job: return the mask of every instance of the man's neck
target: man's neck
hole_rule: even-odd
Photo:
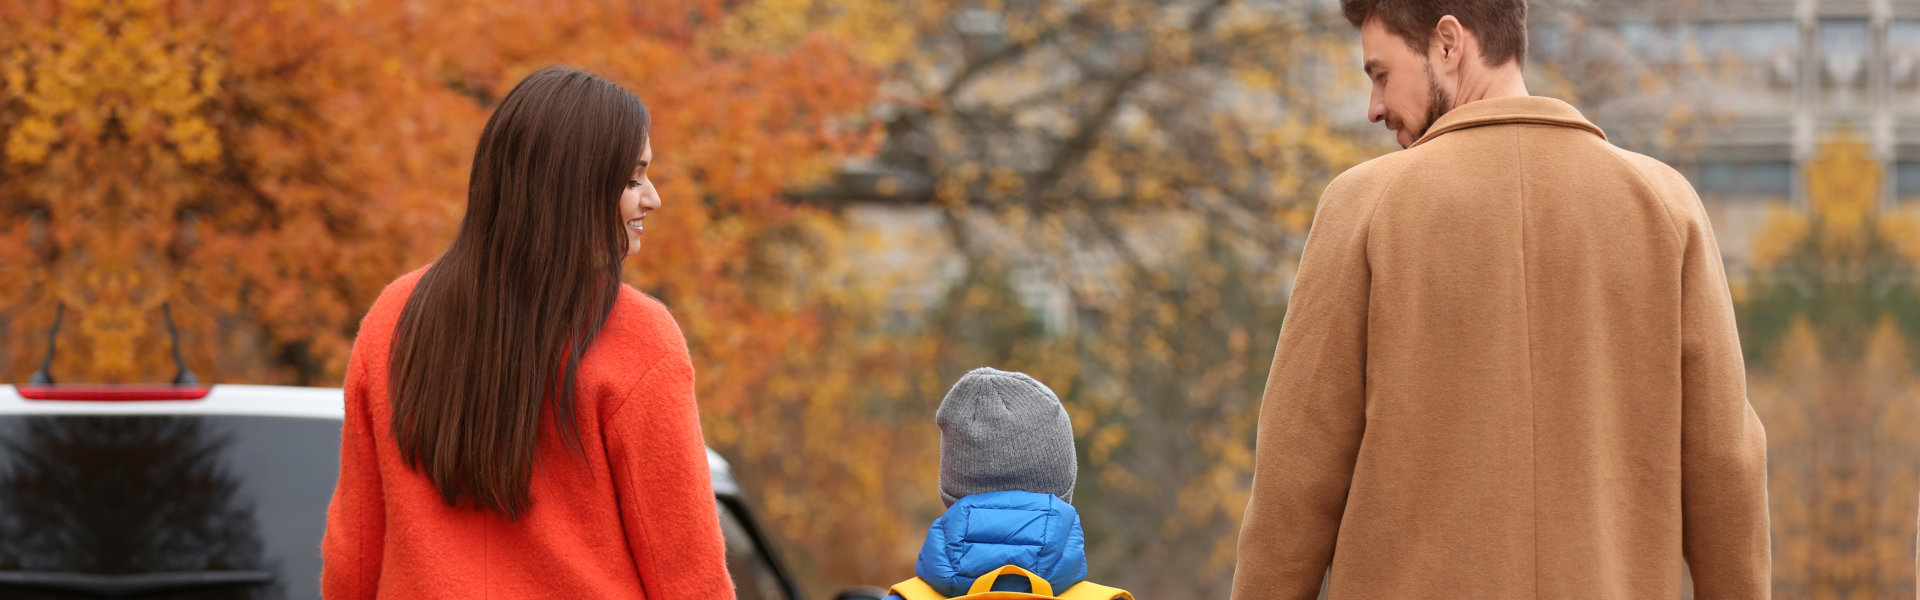
[[[1523,74],[1517,64],[1510,63],[1501,67],[1491,68],[1476,68],[1464,73],[1455,98],[1456,105],[1465,104],[1481,100],[1509,97],[1522,97],[1530,95],[1525,84]]]

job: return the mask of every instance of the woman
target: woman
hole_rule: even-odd
[[[481,134],[470,178],[467,213],[453,243],[437,261],[388,285],[363,321],[348,366],[340,474],[323,543],[325,598],[599,598],[708,599],[733,597],[694,398],[692,366],[682,334],[664,305],[619,282],[621,261],[640,249],[644,218],[661,203],[646,173],[652,159],[647,108],[635,95],[604,79],[577,70],[550,66],[527,77],[506,96]]]

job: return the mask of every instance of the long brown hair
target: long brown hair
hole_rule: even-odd
[[[575,386],[581,357],[603,328],[617,295],[626,241],[618,199],[642,152],[650,127],[648,111],[638,96],[605,79],[570,67],[547,67],[530,75],[505,96],[480,135],[470,177],[467,212],[452,245],[420,278],[403,309],[392,343],[389,381],[392,434],[407,465],[430,478],[448,505],[471,504],[515,520],[531,503],[529,488],[543,403],[570,452],[584,457],[575,414]]]

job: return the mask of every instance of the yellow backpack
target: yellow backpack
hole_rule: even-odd
[[[1082,581],[1055,597],[1051,585],[1045,579],[1018,566],[1007,565],[976,580],[965,595],[950,599],[941,595],[926,582],[918,577],[896,584],[888,593],[898,595],[906,600],[1036,600],[1049,599],[1072,600],[1135,600],[1127,591]],[[1033,593],[990,591],[995,580],[1002,575],[1019,575],[1027,577]]]

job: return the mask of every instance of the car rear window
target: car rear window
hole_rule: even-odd
[[[250,571],[272,573],[270,583],[230,583],[180,587],[146,597],[185,598],[318,598],[319,544],[337,471],[341,422],[323,419],[252,416],[0,416],[0,598],[93,598],[90,594],[35,587],[31,582],[48,574],[127,575],[158,573]]]

